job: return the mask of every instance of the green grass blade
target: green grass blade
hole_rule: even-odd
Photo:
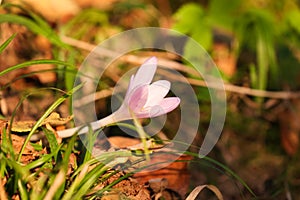
[[[29,199],[29,195],[27,191],[26,185],[24,183],[23,184],[21,179],[20,178],[18,181],[18,187],[21,199],[23,200],[27,200]]]
[[[95,132],[93,132],[93,130],[89,128],[89,133],[87,135],[87,139],[86,139],[82,142],[86,143],[84,145],[86,148],[85,156],[84,157],[83,164],[89,161],[90,159],[91,161],[92,155],[92,151],[94,147],[94,145],[98,135],[101,133],[101,129]]]
[[[2,139],[0,148],[1,152],[2,152],[7,155],[8,153],[9,155],[13,160],[15,157],[15,153],[13,147],[11,136],[12,135],[8,134],[7,130],[4,126],[3,128],[1,138]]]
[[[100,176],[104,174],[109,168],[102,164],[99,164],[99,165],[89,172],[89,174],[84,178],[86,179],[82,180],[83,185],[81,185],[77,193],[76,194],[75,199],[82,199],[82,197],[88,193],[89,189],[96,183]]]
[[[68,165],[70,156],[74,147],[77,135],[73,135],[69,141],[68,139],[68,145],[66,150],[64,154],[64,157],[62,163],[63,166],[60,167],[64,167],[66,171],[68,169]]]
[[[64,155],[60,172],[64,173],[64,175],[65,177],[69,166],[69,159],[71,154],[74,147],[75,142],[77,138],[75,134],[68,143],[67,149]],[[62,181],[62,186],[64,187],[59,187],[57,191],[56,192],[55,196],[57,199],[61,199],[62,195],[63,195],[65,186],[66,178]],[[56,176],[59,176],[59,172],[58,175]]]
[[[61,168],[57,174],[54,178],[49,184],[51,184],[50,187],[47,192],[43,198],[45,200],[60,199],[61,194],[64,190],[64,184],[66,180],[66,170],[62,168]]]
[[[30,173],[28,170],[24,169],[25,168],[18,163],[13,160],[12,160],[9,158],[3,157],[2,159],[6,160],[6,163],[12,168],[13,168],[16,173],[17,174],[19,174],[23,179],[27,179],[25,178],[29,177]]]
[[[66,150],[63,157],[63,160],[60,165],[57,165],[55,170],[58,170],[58,172],[54,178],[54,176],[53,174],[51,178],[50,176],[51,181],[47,182],[50,187],[44,198],[45,199],[61,199],[65,189],[66,175],[68,170],[69,164],[69,159],[71,154],[74,147],[75,142],[77,137],[77,135],[73,135],[69,141],[68,142]]]
[[[109,168],[107,167],[103,164],[99,163],[95,168],[88,172],[88,167],[92,166],[90,165],[86,163],[87,164],[84,164],[82,169],[75,179],[70,187],[70,190],[64,195],[63,200],[80,199],[89,192],[91,188],[99,179]]]
[[[72,65],[66,62],[57,60],[41,59],[42,60],[37,60],[24,62],[20,64],[15,65],[4,70],[0,72],[0,76],[2,76],[12,71],[19,69],[28,67],[33,65],[46,64],[52,64],[59,65],[72,66]]]
[[[72,73],[71,71],[71,73],[68,71],[64,71],[64,75],[63,75],[65,83],[65,87],[68,91],[69,90],[73,87],[75,81],[76,75],[76,73]],[[69,52],[67,57],[65,58],[67,59],[62,59],[60,60],[65,60],[69,63],[71,63],[74,65],[72,66],[76,66],[76,58],[78,58],[78,52],[77,52],[74,50],[70,50],[67,52]],[[74,69],[73,70],[77,72],[76,68],[74,67]]]
[[[62,199],[63,200],[67,200],[72,199],[72,197],[75,193],[76,189],[78,188],[80,183],[81,183],[87,172],[89,166],[88,164],[84,164],[82,165],[83,167],[79,174],[75,179],[76,180],[72,181],[72,185],[69,188],[67,193],[65,193]]]
[[[51,160],[51,158],[55,156],[59,151],[61,149],[62,145],[60,145],[57,149],[49,154],[46,154],[44,155],[40,158],[36,160],[31,162],[25,166],[26,171],[27,170],[31,170],[44,164]]]
[[[96,194],[97,196],[101,196],[105,191],[107,191],[113,186],[125,179],[128,178],[134,174],[132,173],[126,173],[126,174],[119,178],[103,188],[104,189],[99,190]]]
[[[44,175],[40,177],[37,182],[32,189],[32,192],[30,194],[30,200],[42,200],[46,192],[47,191],[43,188],[45,188],[46,180],[47,182],[47,177],[48,176]]]
[[[10,23],[14,23],[26,26],[28,29],[37,34],[40,34],[46,37],[47,38],[54,44],[61,47],[67,48],[68,46],[60,40],[60,39],[53,31],[50,27],[45,28],[45,23],[41,24],[41,22],[39,21],[40,23],[38,23],[33,20],[22,16],[11,14],[2,14],[0,19],[0,23],[4,23],[6,22]]]
[[[1,153],[0,154],[0,178],[4,177],[5,171],[6,173],[6,163],[4,159],[1,158],[5,157],[5,155]]]
[[[58,152],[56,151],[60,148],[56,138],[53,132],[49,130],[46,128],[42,128],[43,132],[44,132],[50,147],[50,151],[53,152]],[[55,162],[57,162],[57,159],[60,159],[61,161],[62,158],[60,154],[56,154],[54,157]],[[61,157],[58,157],[59,156]]]
[[[61,72],[75,75],[76,73],[77,75],[77,71],[75,70],[63,69],[59,69],[59,67],[55,67],[57,68],[43,70],[31,71],[30,73],[22,74],[16,77],[9,82],[5,84],[0,86],[0,90],[3,89],[10,87],[12,84],[13,83],[19,80],[27,77],[31,77],[35,75],[35,74],[39,74],[49,72]],[[91,77],[86,76],[87,78],[91,78],[92,79]],[[78,74],[80,74],[79,72]]]
[[[205,156],[206,157],[201,158],[219,167],[225,171],[227,173],[238,181],[247,189],[249,193],[255,197],[256,197],[255,193],[254,193],[244,180],[235,173],[229,168],[223,164],[209,157]],[[199,155],[195,153],[189,152],[185,152],[185,154],[190,155],[197,158],[199,157]]]
[[[82,84],[81,84],[77,86],[70,91],[65,94],[54,102],[46,111],[40,118],[32,128],[30,132],[25,140],[17,159],[19,162],[21,158],[25,148],[30,139],[30,137],[34,134],[37,129],[41,124],[56,108],[69,97],[75,92],[82,87]]]
[[[2,45],[1,43],[0,50],[0,55],[3,51],[10,43],[16,36],[18,34],[14,34],[8,38]]]

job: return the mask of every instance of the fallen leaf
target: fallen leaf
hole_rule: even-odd
[[[196,200],[196,199],[200,192],[207,188],[208,189],[214,193],[216,197],[220,200],[223,200],[223,197],[221,193],[217,187],[213,185],[201,185],[197,187],[189,194],[189,196],[185,199],[188,200]]]
[[[52,127],[61,126],[66,124],[74,117],[70,116],[69,116],[65,118],[60,117],[59,113],[53,112],[39,125],[42,126],[43,126],[47,124],[51,125]],[[35,125],[36,121],[30,120],[26,121],[21,121],[13,122],[11,128],[12,131],[15,132],[30,132],[34,125]]]
[[[168,184],[168,188],[176,192],[183,198],[188,191],[190,176],[188,169],[188,162],[184,162],[183,160],[187,160],[187,161],[192,159],[192,157],[187,155],[181,155],[178,159],[178,155],[168,153],[154,152],[151,156],[151,160],[149,165],[155,164],[153,169],[150,167],[135,174],[133,177],[137,179],[140,183],[144,184],[154,179],[161,178],[167,180]],[[171,160],[175,160],[177,158],[177,160],[171,163],[166,163],[162,165],[157,163],[167,162]],[[180,160],[183,162],[175,162]]]

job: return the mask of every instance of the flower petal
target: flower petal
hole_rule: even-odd
[[[144,107],[153,106],[159,104],[167,94],[169,92],[170,88],[171,85],[169,81],[165,80],[160,80],[153,83],[149,86],[149,92],[148,99]]]
[[[170,97],[162,100],[159,105],[158,105],[151,107],[150,113],[150,117],[156,117],[172,111],[173,110],[180,104],[180,98],[176,97]]]
[[[144,86],[140,86],[133,91],[129,94],[128,105],[129,107],[127,108],[134,112],[139,112],[144,106],[147,101],[148,95],[148,85],[142,85]]]
[[[162,100],[160,104],[153,106],[144,108],[141,112],[136,112],[135,114],[137,118],[150,118],[159,116],[167,113],[170,112],[176,108],[180,103],[180,98],[176,97],[170,97]]]
[[[134,78],[134,75],[132,75],[129,82],[127,90],[125,95],[124,102],[128,102],[130,92],[131,94],[132,92],[132,86]]]
[[[141,85],[150,84],[154,76],[157,66],[157,59],[156,57],[152,57],[150,58],[144,62],[138,70],[133,79],[132,83],[130,87],[131,90]]]

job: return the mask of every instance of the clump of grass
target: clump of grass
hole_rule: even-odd
[[[25,164],[17,160],[23,155],[16,156],[14,150],[13,143],[9,141],[9,134],[4,127],[2,134],[0,153],[0,171],[1,191],[2,199],[8,199],[8,197],[37,200],[42,199],[92,199],[96,196],[100,196],[106,191],[119,181],[111,184],[105,185],[105,189],[100,191],[95,189],[107,179],[119,170],[110,170],[114,165],[109,163],[119,156],[124,156],[124,152],[113,155],[108,155],[104,154],[97,158],[91,157],[89,153],[85,153],[83,162],[79,162],[76,158],[78,151],[76,148],[78,141],[76,135],[58,145],[58,141],[54,140],[48,140],[52,148],[45,154],[40,154],[38,159]],[[48,131],[47,135],[52,135],[52,139],[55,134]],[[131,152],[128,150],[126,156],[130,156]],[[69,159],[74,157],[75,160]]]

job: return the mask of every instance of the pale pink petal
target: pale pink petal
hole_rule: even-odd
[[[170,97],[162,100],[159,105],[152,107],[151,112],[150,110],[151,116],[149,117],[156,117],[172,111],[173,110],[180,104],[180,98],[176,97]]]
[[[136,112],[143,108],[146,102],[147,102],[148,94],[148,85],[144,85],[137,88],[130,94],[129,93],[128,105],[130,110],[134,112]]]
[[[144,110],[141,112],[135,113],[135,117],[142,119],[145,118],[151,118],[151,114],[150,110]]]
[[[143,63],[136,73],[132,82],[132,84],[130,87],[130,89],[134,89],[139,86],[141,85],[150,84],[154,76],[157,66],[157,58],[155,57],[151,57]]]
[[[127,90],[125,95],[124,102],[128,102],[129,94],[132,93],[132,86],[134,78],[134,75],[132,75],[129,82]]]
[[[145,108],[143,113],[140,113],[136,116],[139,116],[139,118],[149,118],[159,116],[165,114],[165,112],[161,106],[160,105],[157,105],[149,107],[146,109]]]
[[[149,92],[148,99],[145,105],[145,107],[152,106],[159,104],[167,94],[169,92],[170,88],[171,85],[169,81],[164,80],[160,80],[153,83],[149,86]]]
[[[153,106],[144,108],[141,112],[136,112],[135,115],[138,118],[150,118],[159,116],[167,113],[170,112],[176,108],[180,103],[180,99],[177,97],[168,97],[170,98],[166,98],[161,101],[160,104]]]

